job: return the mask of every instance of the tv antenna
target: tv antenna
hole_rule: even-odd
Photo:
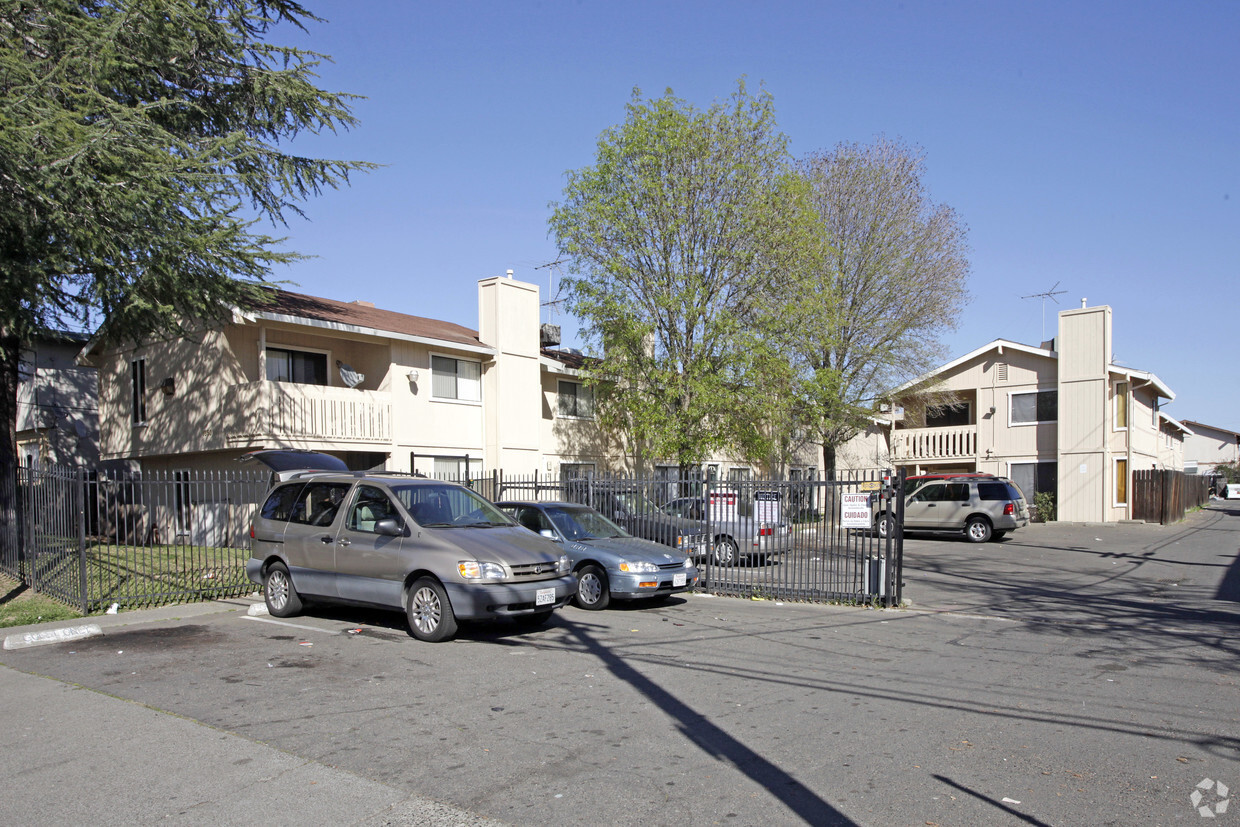
[[[1060,283],[1058,280],[1048,291],[1022,296],[1021,299],[1040,298],[1042,301],[1042,337],[1041,342],[1046,342],[1045,331],[1045,302],[1048,298],[1058,304],[1058,300],[1054,297],[1068,292],[1065,290],[1056,290]]]

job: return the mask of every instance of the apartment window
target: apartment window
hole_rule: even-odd
[[[593,418],[594,410],[593,389],[581,383],[565,381],[558,381],[557,404],[559,417],[582,418]]]
[[[282,348],[267,347],[266,352],[266,380],[271,381],[284,382],[324,386],[328,385],[327,357],[325,353],[308,352]]]
[[[932,428],[939,427],[948,427],[969,426],[971,417],[970,406],[967,402],[955,405],[931,406],[926,409],[926,427]]]
[[[1032,502],[1035,494],[1044,492],[1053,494],[1057,493],[1057,462],[1053,461],[1046,462],[1008,463],[1008,476],[1021,490],[1027,501]]]
[[[481,401],[480,389],[481,362],[438,356],[431,356],[432,376],[432,398],[473,402]]]
[[[1057,421],[1057,391],[1053,390],[1039,390],[1041,391],[1010,393],[1010,425],[1023,425]]]
[[[147,420],[146,395],[146,370],[144,357],[131,361],[131,420],[134,425],[144,424]]]
[[[1115,478],[1114,482],[1115,498],[1115,504],[1118,506],[1126,506],[1128,502],[1128,466],[1127,459],[1115,459]]]
[[[1115,425],[1116,429],[1126,429],[1128,426],[1128,382],[1118,382],[1115,386]]]
[[[564,463],[560,465],[560,478],[563,480],[584,479],[593,476],[596,470],[596,463]]]

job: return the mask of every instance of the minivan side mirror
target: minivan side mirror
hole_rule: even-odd
[[[388,536],[401,536],[403,533],[403,528],[395,518],[388,517],[378,520],[374,525],[374,531],[378,534]]]
[[[538,532],[541,536],[557,542],[561,541],[554,531],[550,529],[543,529]]]

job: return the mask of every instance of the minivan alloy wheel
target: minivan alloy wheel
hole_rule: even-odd
[[[411,632],[417,639],[437,643],[453,636],[457,628],[456,620],[445,590],[434,578],[424,577],[415,582],[410,589],[407,607],[407,617]]]

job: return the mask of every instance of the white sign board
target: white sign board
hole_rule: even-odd
[[[870,503],[870,496],[865,493],[842,493],[841,498],[841,528],[871,528],[872,522]]]

